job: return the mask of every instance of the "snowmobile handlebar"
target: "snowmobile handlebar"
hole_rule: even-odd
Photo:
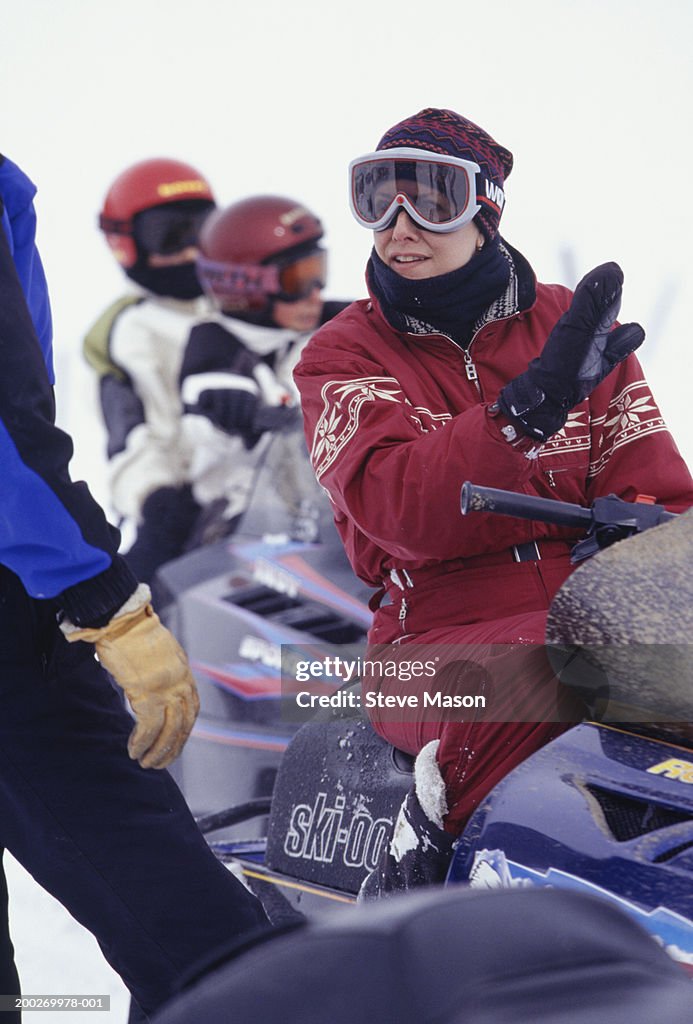
[[[564,526],[585,528],[587,536],[574,547],[571,556],[573,562],[580,561],[615,542],[676,517],[662,506],[648,501],[627,502],[613,494],[595,499],[590,508],[553,499],[548,499],[506,490],[479,486],[466,480],[461,491],[461,513],[465,515],[475,512],[494,513]]]

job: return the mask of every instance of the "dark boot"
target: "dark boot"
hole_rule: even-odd
[[[138,528],[137,537],[131,548],[125,554],[125,558],[133,572],[140,582],[151,583],[158,568],[167,562],[181,555],[201,509],[194,498],[191,487],[186,485],[178,487],[162,487],[149,494],[142,507],[142,520]]]
[[[358,897],[359,902],[382,898],[412,888],[444,882],[452,856],[455,837],[443,829],[443,819],[448,810],[445,798],[445,787],[437,765],[436,756],[439,740],[426,745],[417,756],[414,772],[414,784],[403,801],[396,820],[391,841],[382,851],[378,864],[363,882]]]

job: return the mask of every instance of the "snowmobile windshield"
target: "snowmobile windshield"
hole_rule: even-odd
[[[294,428],[275,432],[267,431],[257,447],[257,464],[246,510],[236,532],[239,537],[282,537],[309,543],[337,537],[334,528],[332,507],[324,491],[315,478],[306,445],[302,423],[300,419]]]
[[[349,168],[351,209],[357,221],[364,227],[377,231],[387,228],[400,209],[404,208],[415,223],[427,230],[438,232],[450,232],[471,221],[480,209],[477,197],[477,177],[480,173],[480,166],[474,162],[406,147],[401,147],[367,154],[352,161]]]

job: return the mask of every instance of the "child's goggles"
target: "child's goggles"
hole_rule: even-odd
[[[480,209],[477,193],[477,179],[481,169],[475,162],[407,147],[399,147],[367,154],[352,161],[349,166],[350,184],[350,205],[356,220],[364,227],[377,231],[385,229],[402,207],[421,228],[436,232],[450,232],[471,221]]]
[[[196,263],[198,275],[204,289],[224,304],[230,304],[239,308],[260,308],[270,298],[286,302],[295,302],[309,297],[315,289],[324,289],[326,280],[327,254],[323,249],[316,249],[311,253],[283,265],[279,264],[252,265],[217,262],[200,255]]]

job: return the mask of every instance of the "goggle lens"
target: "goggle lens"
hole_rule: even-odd
[[[356,178],[356,193],[358,210],[364,218],[375,222],[383,216],[399,194],[405,195],[424,219],[436,224],[445,223],[458,217],[466,210],[469,200],[469,184],[467,176],[448,165],[434,164],[416,164],[404,161],[392,161],[385,165],[365,165]]]
[[[327,272],[327,253],[323,250],[317,250],[312,253],[291,263],[279,268],[279,282],[280,290],[276,297],[283,301],[298,301],[309,296],[316,289],[321,289],[325,287]]]
[[[351,203],[354,214],[362,225],[379,231],[387,227],[402,205],[420,225],[431,230],[450,230],[472,220],[478,210],[476,188],[476,174],[480,168],[472,162],[434,155],[430,158],[422,157],[419,152],[402,150],[378,153],[353,161],[351,165]]]

